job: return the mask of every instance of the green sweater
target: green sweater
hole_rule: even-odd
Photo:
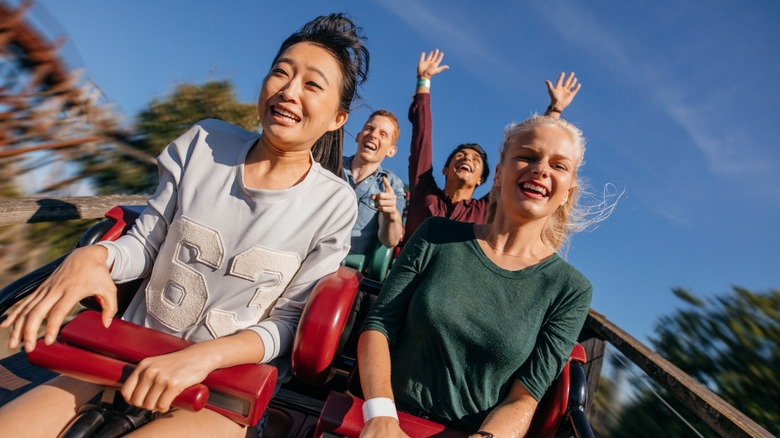
[[[538,264],[519,271],[504,270],[489,260],[476,242],[472,224],[456,222],[436,217],[426,220],[405,246],[366,321],[363,330],[376,330],[385,334],[391,343],[392,386],[398,407],[424,411],[432,418],[466,430],[476,430],[492,409],[505,398],[516,377],[538,401],[564,366],[584,323],[591,301],[592,287],[585,277],[556,254]]]

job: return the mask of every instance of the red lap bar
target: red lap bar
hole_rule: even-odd
[[[114,319],[108,329],[103,327],[100,313],[93,311],[87,311],[80,314],[63,328],[60,334],[60,341],[64,343],[132,363],[136,363],[147,357],[161,355],[180,350],[190,345],[191,342],[119,319]],[[213,371],[202,383],[210,389],[209,398],[205,407],[221,414],[240,424],[247,425],[255,425],[261,418],[270,401],[277,380],[277,368],[263,364],[245,364]]]
[[[132,364],[66,345],[55,343],[48,345],[39,342],[36,348],[28,354],[28,359],[31,364],[50,369],[61,374],[76,378],[87,382],[110,387],[119,387],[135,368]],[[209,396],[209,388],[202,384],[195,384],[185,390],[174,399],[172,406],[178,408],[196,412],[200,410],[205,406]]]

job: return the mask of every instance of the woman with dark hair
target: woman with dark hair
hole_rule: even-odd
[[[273,61],[275,65],[282,54],[290,47],[299,43],[306,42],[316,45],[330,53],[338,62],[342,76],[339,110],[349,112],[353,100],[358,97],[357,86],[367,80],[370,56],[368,49],[364,46],[360,38],[355,38],[360,29],[355,27],[353,23],[341,14],[337,14],[318,18],[309,23],[299,32],[294,33],[283,42]],[[312,148],[312,155],[315,161],[319,162],[324,168],[337,175],[342,175],[343,125],[337,129],[326,132],[315,144]],[[337,21],[331,17],[341,17]]]
[[[27,352],[34,350],[39,329],[46,318],[44,343],[52,344],[66,315],[82,298],[95,295],[103,308],[103,324],[108,326],[117,309],[116,283],[146,278],[124,315],[124,319],[196,342],[181,351],[142,360],[120,389],[123,397],[131,405],[165,414],[135,432],[152,436],[244,436],[245,428],[207,409],[197,413],[170,410],[170,403],[184,389],[203,380],[212,370],[246,363],[271,362],[279,367],[281,381],[287,376],[288,354],[302,309],[316,281],[337,269],[349,248],[350,231],[357,215],[354,191],[338,175],[342,153],[341,132],[358,86],[367,78],[369,57],[360,29],[341,13],[315,18],[283,43],[263,83],[257,109],[263,131],[258,135],[218,120],[203,120],[169,145],[159,156],[160,185],[130,232],[116,241],[76,249],[40,288],[22,302],[1,325],[12,328],[9,345],[12,349],[22,343]],[[8,436],[54,436],[61,432],[80,406],[99,392],[99,388],[61,375],[21,396],[0,409],[0,424]]]
[[[584,154],[584,140],[579,129],[558,117],[538,116],[507,127],[490,198],[490,215],[486,224],[469,224],[438,217],[427,219],[404,247],[363,327],[358,347],[361,386],[365,396],[363,437],[405,436],[398,425],[395,408],[424,416],[471,433],[471,437],[524,437],[539,400],[565,364],[588,313],[592,292],[590,281],[557,254],[571,233],[580,229],[587,221],[577,203],[580,192],[578,173]]]

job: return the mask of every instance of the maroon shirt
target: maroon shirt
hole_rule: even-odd
[[[409,184],[410,196],[405,227],[405,236],[410,237],[421,223],[429,217],[436,216],[446,217],[461,222],[472,222],[480,224],[485,222],[489,198],[489,194],[479,199],[470,199],[454,203],[437,185],[433,175],[432,160],[432,118],[429,93],[415,95],[409,110],[408,118],[412,124],[411,154],[409,160]]]

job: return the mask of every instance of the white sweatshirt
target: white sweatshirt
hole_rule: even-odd
[[[287,190],[261,190],[248,188],[243,183],[244,164],[247,154],[259,135],[218,120],[209,119],[200,122],[168,146],[158,157],[160,184],[144,211],[128,234],[114,242],[100,243],[109,249],[109,264],[113,263],[112,278],[119,283],[150,275],[144,282],[124,315],[126,320],[197,342],[227,335],[246,329],[256,332],[262,339],[265,349],[264,363],[289,352],[301,312],[316,281],[337,269],[349,249],[350,231],[358,215],[355,194],[348,184],[314,162],[304,180]]]

